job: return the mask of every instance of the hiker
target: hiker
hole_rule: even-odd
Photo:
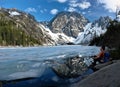
[[[101,46],[100,51],[100,52],[97,56],[96,54],[93,58],[94,60],[95,61],[91,64],[96,65],[96,62],[103,63],[104,61],[104,56],[105,50],[105,46]]]

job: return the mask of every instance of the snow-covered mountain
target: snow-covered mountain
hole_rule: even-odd
[[[45,40],[47,41],[45,42],[49,42],[44,44],[45,45],[58,45],[61,44],[59,45],[63,44],[61,45],[69,43],[74,42],[75,39],[73,37],[69,37],[63,33],[55,33],[51,32],[51,30],[43,25],[41,24],[39,24],[39,28],[40,26],[41,28],[44,33],[44,38],[50,38]]]
[[[43,45],[51,45],[64,44],[68,43],[73,42],[73,38],[71,37],[69,37],[63,33],[57,33],[55,34],[50,31],[50,29],[49,29],[44,25],[48,25],[49,22],[45,22],[39,23],[35,20],[34,16],[31,15],[24,12],[22,12],[16,9],[6,9],[9,14],[9,16],[15,19],[17,21],[15,21],[17,24],[17,26],[21,26],[21,29],[25,30],[26,33],[32,35],[32,37],[33,37],[39,41],[39,40],[41,41]],[[24,28],[23,26],[24,24]]]
[[[74,43],[77,44],[89,44],[92,39],[96,37],[98,37],[102,34],[104,34],[107,30],[107,26],[110,24],[108,23],[112,20],[108,17],[100,17],[99,19],[94,21],[93,23],[89,23],[84,27],[84,31],[79,33],[79,34]]]
[[[117,14],[117,21],[119,21],[120,23],[120,9]]]
[[[15,37],[15,41],[13,39],[14,45],[21,45],[25,44],[25,46],[32,45],[50,45],[65,44],[71,42],[72,42],[72,38],[65,35],[66,34],[60,33],[55,33],[57,34],[52,33],[49,29],[43,26],[43,24],[39,23],[35,20],[34,16],[31,15],[22,11],[20,11],[14,8],[10,9],[2,8],[0,8],[0,24],[4,24],[2,23],[5,22],[4,26],[2,25],[3,27],[7,27],[7,30],[3,29],[7,34],[5,35],[9,35],[11,36],[11,32],[13,37],[14,36]],[[10,31],[13,30],[14,29],[14,31],[17,31],[18,31],[16,35],[16,32],[13,33],[13,32]],[[9,46],[9,42],[6,41],[6,44],[2,44],[4,45],[8,44]],[[13,29],[11,29],[11,27],[10,27],[8,26],[12,26],[12,27]],[[3,35],[0,35],[0,39],[2,36]],[[46,23],[47,25],[47,22],[43,23],[45,24]],[[5,42],[4,40],[1,42]],[[23,34],[25,35],[20,35]],[[2,29],[1,27],[0,29]],[[13,38],[9,38],[11,39]],[[20,41],[21,39],[21,43]],[[24,43],[23,41],[24,39]],[[13,45],[12,43],[11,45]]]
[[[78,36],[79,32],[82,32],[83,31],[83,27],[88,23],[88,20],[82,15],[76,12],[61,12],[57,14],[50,22],[48,26],[51,30],[53,33],[63,33],[68,36],[76,38]]]
[[[89,44],[90,41],[95,37],[97,37],[106,32],[106,28],[109,24],[110,18],[108,17],[102,17],[98,20],[97,20],[92,23],[88,23],[88,20],[82,15],[76,12],[61,12],[56,15],[50,22],[40,22],[40,23],[35,20],[34,16],[33,16],[29,14],[18,10],[13,8],[14,9],[10,9],[0,8],[0,19],[1,25],[4,21],[5,23],[5,27],[6,25],[8,29],[7,33],[10,33],[7,35],[11,35],[11,31],[9,26],[11,26],[15,29],[13,30],[19,30],[18,33],[18,35],[14,34],[17,36],[18,36],[24,33],[25,35],[23,39],[27,45],[35,45],[33,44],[42,45],[53,45],[70,43],[74,42],[76,44]],[[16,40],[15,45],[19,45],[23,44],[22,39],[21,42],[18,40],[21,38],[19,37],[14,39]],[[19,41],[21,43],[19,43],[17,42]],[[6,42],[8,45],[10,44]],[[5,40],[1,41],[4,42],[4,41]],[[9,23],[8,25],[6,24]],[[74,39],[75,38],[77,39]]]

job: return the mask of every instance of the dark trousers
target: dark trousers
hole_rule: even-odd
[[[91,64],[96,65],[96,62],[103,63],[101,60],[103,59],[101,58],[97,58],[99,59],[94,59],[94,62]]]

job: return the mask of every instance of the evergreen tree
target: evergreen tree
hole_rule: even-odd
[[[11,20],[6,18],[5,17],[3,14],[0,14],[0,45],[5,46],[11,45],[14,46],[18,45],[18,46],[22,45],[23,46],[31,46],[35,44],[41,45],[41,42],[35,39],[30,35],[28,34],[24,31],[18,26],[17,27],[15,22],[14,24],[14,21]]]

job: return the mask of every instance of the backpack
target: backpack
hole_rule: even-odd
[[[104,55],[104,60],[103,58],[104,63],[108,62],[110,58],[110,54],[107,52],[105,52]]]

